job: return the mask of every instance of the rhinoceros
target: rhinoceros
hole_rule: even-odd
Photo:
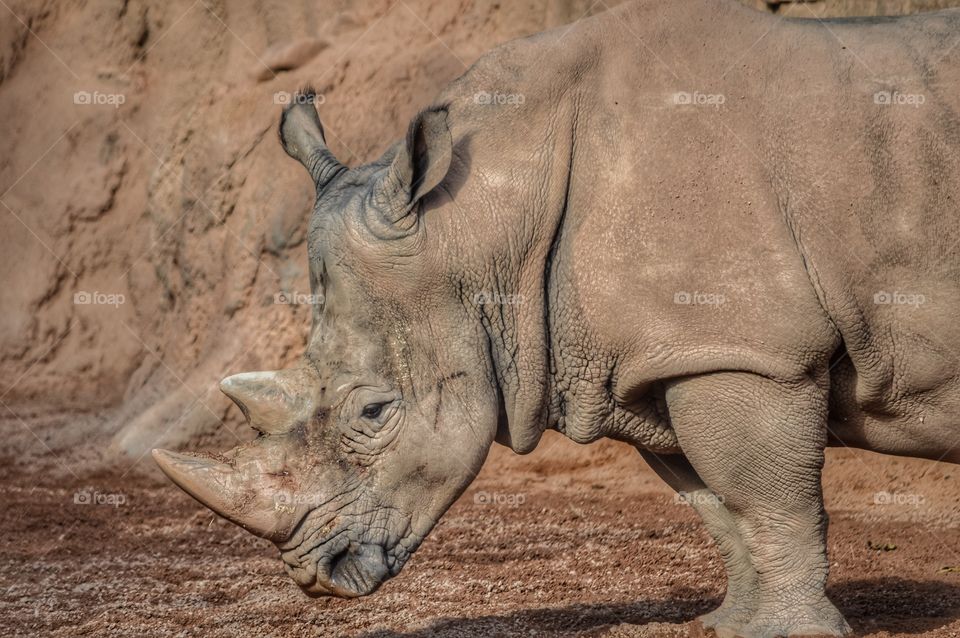
[[[953,11],[897,19],[783,20],[725,0],[643,1],[495,48],[414,117],[405,136],[374,163],[348,168],[330,152],[310,89],[284,109],[279,126],[283,149],[305,166],[317,189],[307,243],[311,286],[318,299],[304,356],[293,369],[234,375],[221,383],[259,436],[221,456],[154,451],[156,460],[171,480],[217,513],[276,544],[289,574],[309,595],[366,596],[401,569],[438,520],[477,474],[495,440],[524,455],[552,428],[580,444],[608,437],[633,445],[660,476],[695,506],[725,561],[729,588],[720,607],[700,619],[720,636],[845,635],[851,628],[825,594],[828,566],[821,474],[826,446],[843,445],[897,455],[960,462],[960,253],[960,13]]]

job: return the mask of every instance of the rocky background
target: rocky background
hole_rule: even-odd
[[[297,86],[312,82],[324,97],[321,111],[334,152],[348,164],[372,160],[401,135],[410,117],[482,53],[503,42],[605,10],[618,0],[267,0],[6,0],[0,8],[0,267],[0,412],[9,454],[84,453],[90,458],[139,460],[150,447],[213,443],[219,437],[245,436],[236,412],[216,389],[220,378],[238,371],[282,367],[301,353],[310,322],[301,298],[307,291],[304,231],[313,191],[306,174],[283,154],[274,132],[281,104]],[[960,4],[957,0],[826,0],[802,3],[743,0],[765,10],[801,17],[902,13]]]

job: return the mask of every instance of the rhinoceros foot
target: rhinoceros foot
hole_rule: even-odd
[[[785,609],[780,608],[774,611],[765,611],[762,607],[746,625],[737,626],[725,622],[712,628],[718,638],[801,638],[840,637],[849,635],[852,630],[840,612],[829,601],[824,600],[822,604],[810,607]]]
[[[715,630],[719,627],[725,627],[729,629],[736,629],[745,625],[750,622],[754,614],[754,609],[741,606],[731,602],[725,601],[721,606],[711,612],[698,617],[698,620],[705,630]]]

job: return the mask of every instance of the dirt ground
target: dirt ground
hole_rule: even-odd
[[[275,548],[211,514],[172,486],[142,473],[152,462],[146,458],[123,474],[117,470],[92,475],[74,455],[46,452],[41,444],[60,417],[42,423],[1,421],[4,439],[23,440],[29,425],[36,455],[20,454],[0,464],[0,628],[5,636],[350,636],[366,638],[564,636],[688,636],[696,629],[691,619],[718,604],[725,584],[719,557],[691,508],[677,501],[629,447],[613,443],[580,446],[550,435],[535,453],[523,458],[497,446],[477,480],[444,518],[403,572],[371,597],[352,601],[307,598],[284,573]],[[860,635],[960,637],[960,472],[956,466],[884,457],[846,450],[830,450],[825,480],[833,567],[829,592]]]

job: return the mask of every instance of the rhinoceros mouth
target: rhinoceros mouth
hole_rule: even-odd
[[[350,598],[363,596],[371,594],[392,575],[390,571],[387,551],[380,545],[365,543],[350,546],[330,558],[327,574],[322,574],[319,569],[314,582],[301,588],[309,595],[317,597],[326,596],[336,596]]]
[[[398,574],[418,543],[414,541],[408,526],[401,535],[385,534],[383,526],[360,532],[355,522],[326,535],[321,541],[317,539],[327,527],[314,528],[310,533],[301,528],[287,543],[278,544],[288,575],[311,597],[333,596],[351,598],[369,595],[375,591],[388,579]]]
[[[284,556],[288,573],[307,595],[314,597],[332,596],[350,598],[365,596],[373,593],[385,582],[399,573],[408,555],[396,548],[391,548],[375,543],[351,543],[333,554],[326,550],[319,555],[313,552],[294,563]],[[400,559],[397,554],[404,554],[406,558]]]

